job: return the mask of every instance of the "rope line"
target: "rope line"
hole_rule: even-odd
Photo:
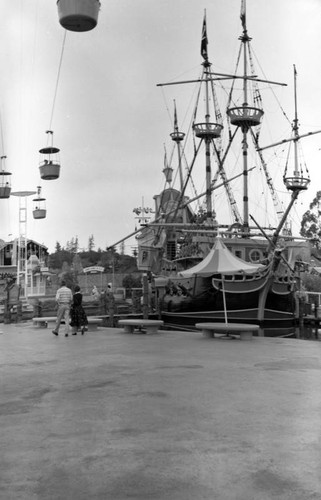
[[[56,83],[54,96],[52,110],[50,119],[49,130],[51,130],[53,118],[54,111],[57,94],[59,81],[62,64],[63,57],[66,39],[67,31],[66,29],[65,31],[62,46],[61,54],[60,58],[58,71]]]

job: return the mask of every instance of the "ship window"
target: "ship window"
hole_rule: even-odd
[[[253,262],[258,262],[262,259],[262,255],[260,251],[258,250],[251,250],[249,254],[250,261]]]
[[[168,260],[174,260],[176,256],[176,243],[172,241],[168,241],[170,242],[167,242],[167,246],[166,257]]]

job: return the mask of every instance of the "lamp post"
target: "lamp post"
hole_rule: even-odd
[[[18,191],[10,193],[14,196],[19,197],[19,234],[18,247],[17,270],[17,285],[20,286],[20,273],[23,272],[25,277],[24,280],[24,293],[25,299],[27,296],[27,283],[28,279],[27,274],[27,234],[27,197],[36,194],[36,191]]]

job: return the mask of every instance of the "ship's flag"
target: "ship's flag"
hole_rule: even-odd
[[[201,54],[205,61],[209,60],[208,59],[207,49],[208,41],[207,34],[206,17],[206,13],[205,11],[204,17],[202,31],[201,50]]]
[[[164,168],[167,168],[168,166],[167,153],[165,143],[164,145]]]
[[[242,0],[241,5],[241,10],[240,17],[242,24],[243,29],[246,30],[246,0]]]
[[[178,130],[178,123],[177,116],[176,103],[174,99],[174,130]]]

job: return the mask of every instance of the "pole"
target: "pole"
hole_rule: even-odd
[[[143,317],[144,319],[148,319],[149,305],[149,290],[148,277],[146,273],[144,273],[143,278]]]
[[[112,292],[114,295],[115,291],[114,283],[115,277],[115,269],[114,260],[114,256],[113,254],[112,267]]]
[[[246,124],[242,127],[243,137],[243,143],[242,147],[243,157],[243,224],[244,232],[247,233],[249,232],[249,219],[248,196],[248,151],[247,134],[249,129]],[[246,6],[245,1],[243,5],[244,11],[244,18],[242,19],[243,31],[243,35],[241,38],[243,45],[243,72],[244,76],[243,85],[243,106],[245,110],[248,105],[248,91],[247,68],[247,46],[249,39],[246,28]]]
[[[225,292],[224,281],[224,275],[222,275],[222,286],[223,298],[224,312],[225,322],[227,325],[228,321],[227,315],[226,300]]]
[[[212,194],[211,185],[211,162],[210,149],[211,139],[208,135],[205,138],[205,152],[206,174],[206,200],[207,218],[210,219],[213,217]],[[208,77],[209,65],[208,61],[204,61],[205,77],[205,93],[206,111],[205,118],[207,130],[209,127],[210,114],[209,109],[209,104]]]

